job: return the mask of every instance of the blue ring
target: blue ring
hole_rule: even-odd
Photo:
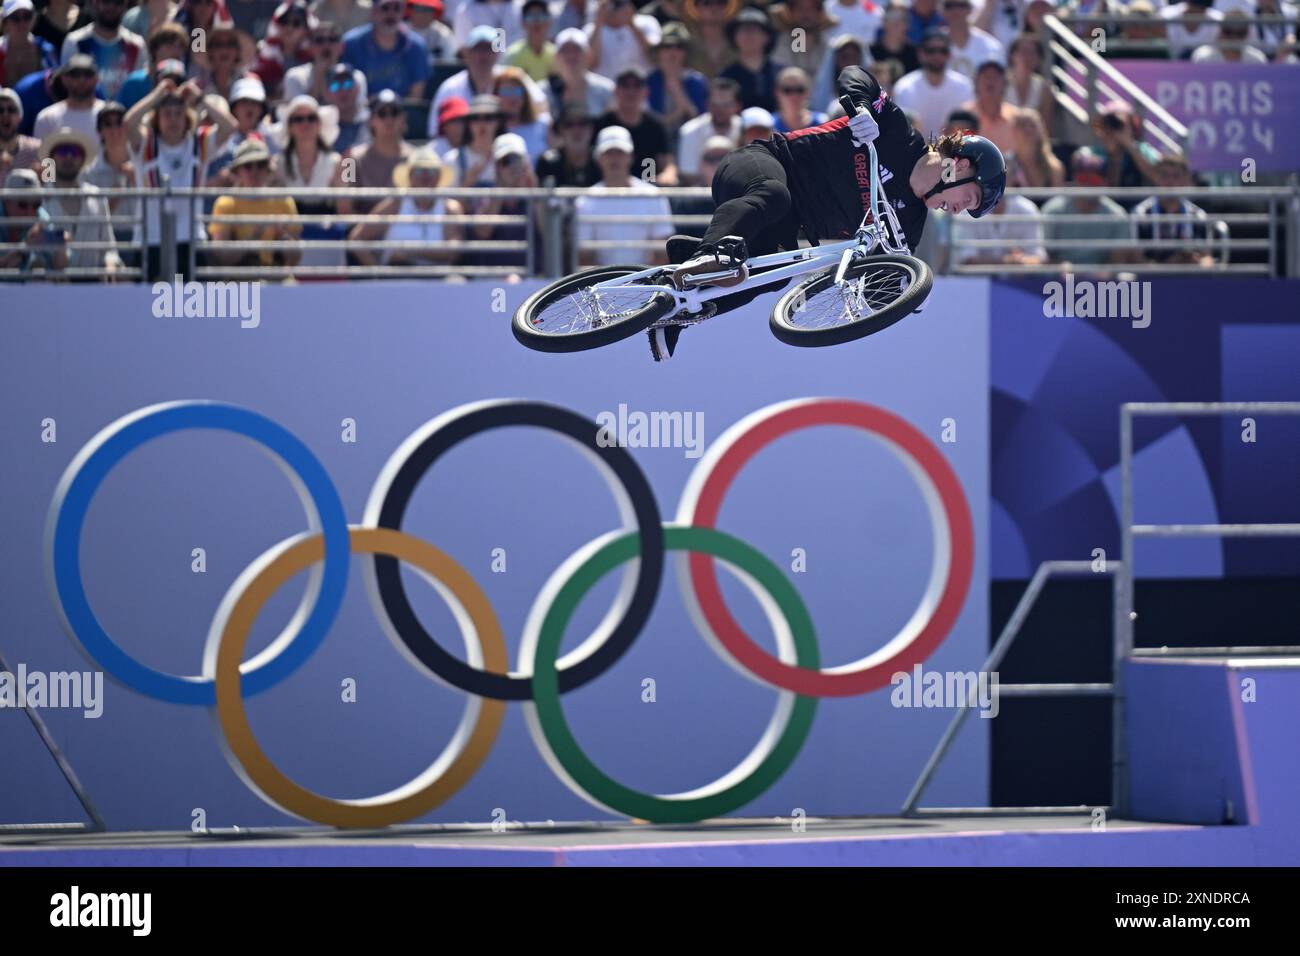
[[[106,475],[131,452],[148,441],[173,432],[192,429],[210,429],[230,432],[248,438],[270,451],[296,474],[317,513],[324,539],[325,551],[320,593],[300,632],[272,659],[243,675],[241,686],[243,696],[259,693],[281,682],[306,661],[324,639],[335,620],[347,586],[350,552],[349,533],[341,500],[323,465],[297,437],[266,417],[234,405],[199,400],[164,404],[135,418],[111,425],[92,440],[99,445],[84,461],[76,458],[62,477],[52,505],[46,547],[46,571],[71,636],[94,662],[120,683],[146,696],[178,704],[215,705],[214,682],[200,677],[179,677],[149,668],[121,650],[101,626],[89,604],[82,579],[79,553],[80,539],[90,502]]]

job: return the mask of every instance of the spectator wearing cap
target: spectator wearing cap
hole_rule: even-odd
[[[974,99],[962,105],[971,110],[978,116],[980,134],[994,143],[1005,155],[1014,148],[1014,119],[1019,109],[1007,103],[1004,97],[1006,87],[1005,68],[998,61],[990,60],[980,65],[974,76]]]
[[[1215,259],[1209,247],[1208,217],[1203,209],[1177,194],[1148,197],[1136,205],[1132,213],[1136,228],[1138,248],[1146,261],[1162,263],[1184,263],[1206,268],[1215,266]],[[1155,185],[1163,190],[1184,190],[1195,185],[1187,158],[1180,153],[1162,156],[1156,165]],[[1152,242],[1181,242],[1186,244],[1182,249],[1157,246]]]
[[[1113,101],[1101,107],[1091,126],[1098,141],[1097,153],[1104,161],[1104,174],[1108,185],[1128,187],[1151,185],[1155,179],[1155,167],[1160,157],[1160,152],[1140,137],[1140,121],[1125,101]]]
[[[11,169],[32,168],[38,160],[40,140],[20,132],[23,110],[22,100],[14,90],[0,87],[0,177],[6,176]]]
[[[507,190],[535,188],[537,183],[524,140],[516,134],[507,132],[496,138],[492,148],[495,188]],[[495,195],[469,201],[469,215],[484,217],[498,216],[527,217],[531,206],[524,197]],[[518,270],[510,274],[510,282],[523,278],[528,253],[509,250],[474,250],[466,253],[461,259],[466,265],[487,266],[514,266]],[[529,240],[529,229],[525,223],[494,224],[476,223],[468,227],[468,238],[472,240],[509,241],[520,242]],[[539,216],[537,226],[533,231],[533,260],[537,260],[541,250],[537,243],[542,233]]]
[[[1225,11],[1216,41],[1197,47],[1191,55],[1192,62],[1268,64],[1269,59],[1262,50],[1247,43],[1251,23],[1245,12],[1239,9]]]
[[[445,160],[454,173],[456,186],[489,186],[493,184],[495,173],[492,156],[493,145],[498,137],[505,132],[505,118],[499,98],[491,94],[477,96],[470,101],[466,115],[467,131],[466,142],[446,153]]]
[[[745,146],[756,141],[770,139],[774,130],[775,122],[773,115],[760,107],[748,107],[741,114],[742,127],[741,144]]]
[[[123,264],[117,252],[115,235],[109,219],[109,206],[96,186],[83,181],[82,174],[94,159],[97,151],[94,140],[80,131],[64,128],[52,134],[42,141],[41,160],[52,165],[54,173],[53,190],[42,203],[59,227],[70,234],[70,241],[74,246],[87,243],[106,244],[106,248],[73,248],[69,250],[67,266],[71,268],[104,269],[111,273],[119,271]]]
[[[364,86],[364,75],[345,64],[337,64],[327,77],[324,103],[333,107],[338,111],[339,135],[334,148],[343,154],[354,146],[362,145],[370,140],[368,100],[362,97],[359,92]]]
[[[776,34],[766,14],[757,8],[747,7],[728,25],[728,35],[736,50],[736,61],[722,71],[721,75],[735,80],[740,85],[741,101],[745,107],[758,106],[770,111],[776,108],[775,96],[776,76],[784,66],[771,59],[771,54],[774,47]]]
[[[39,37],[49,43],[60,57],[64,41],[69,33],[81,28],[92,21],[91,4],[83,2],[79,4],[71,0],[45,0],[44,4],[38,9],[32,32],[34,36]]]
[[[810,109],[810,84],[808,75],[802,68],[792,66],[782,70],[777,79],[777,90],[778,110],[774,117],[774,132],[786,133],[825,123],[828,119],[826,112]]]
[[[850,34],[837,34],[828,44],[811,90],[811,102],[830,114],[838,115],[842,112],[836,95],[838,75],[846,66],[855,65],[866,69],[871,63],[865,42]],[[873,75],[878,71],[872,66]],[[778,110],[780,102],[778,94]]]
[[[402,22],[405,6],[404,0],[379,0],[373,5],[371,23],[348,32],[344,37],[343,60],[363,72],[372,93],[390,89],[402,97],[419,99],[424,97],[431,67],[429,51],[424,42]]]
[[[148,62],[128,75],[123,83],[116,99],[129,107],[146,95],[157,80],[159,64],[170,61],[185,62],[189,49],[189,38],[182,27],[175,23],[165,23],[148,36],[147,47],[149,53]],[[180,80],[190,78],[187,69]]]
[[[973,98],[974,91],[971,79],[949,67],[950,43],[945,31],[937,29],[929,32],[920,46],[921,70],[905,75],[894,84],[892,97],[900,107],[917,115],[922,136],[928,138],[939,131],[949,113],[955,108]]]
[[[123,119],[132,153],[131,163],[138,188],[156,190],[168,185],[175,187],[201,187],[206,185],[208,165],[234,133],[236,124],[223,99],[213,94],[204,95],[193,80],[178,84],[174,78],[168,76],[161,79],[148,95],[128,109]],[[158,279],[161,256],[159,241],[161,231],[160,210],[165,203],[176,218],[177,262],[182,272],[186,271],[192,232],[202,236],[202,226],[193,227],[191,221],[191,202],[178,198],[167,201],[152,198],[144,204],[148,245],[147,274],[151,281]],[[139,246],[143,237],[137,225],[132,244]]]
[[[944,26],[945,22],[939,7],[939,0],[911,0],[910,19],[908,30],[908,40],[919,47],[928,33],[933,30]]]
[[[1005,67],[1007,53],[1001,42],[992,35],[970,23],[973,6],[971,0],[943,0],[942,10],[948,29],[951,51],[949,67],[973,79],[976,70],[989,61],[996,62]]]
[[[1069,265],[1100,265],[1125,262],[1129,256],[1127,250],[1135,240],[1133,228],[1123,207],[1099,192],[1094,195],[1075,197],[1055,196],[1042,206],[1045,238],[1050,242],[1060,240],[1103,240],[1108,243],[1084,247],[1049,246],[1048,252],[1055,261]],[[1076,185],[1101,189],[1105,186],[1104,162],[1094,151],[1082,146],[1073,154],[1071,164],[1072,177]],[[1059,220],[1069,216],[1092,216],[1092,221]]]
[[[681,128],[678,149],[680,173],[684,183],[709,185],[712,181],[703,179],[701,168],[702,155],[709,140],[719,136],[726,138],[734,149],[739,146],[742,128],[739,84],[733,79],[721,77],[712,80],[706,113],[688,122]]]
[[[226,172],[239,146],[248,139],[261,139],[273,153],[276,149],[270,138],[269,112],[266,91],[261,82],[254,76],[248,76],[236,81],[228,101],[230,113],[236,125],[223,147],[210,161],[207,174],[209,185],[221,186],[230,184],[234,180]]]
[[[558,145],[544,152],[536,163],[535,172],[538,180],[543,186],[587,187],[600,180],[601,173],[592,154],[592,141],[594,130],[594,120],[581,104],[571,104],[558,114],[553,126],[553,139]]]
[[[826,11],[825,0],[785,0],[770,6],[771,20],[777,33],[783,37],[791,37],[790,43],[783,41],[777,57],[782,66],[793,65],[800,67],[811,73],[821,65],[827,41],[830,37],[846,31],[837,28],[835,19]],[[802,41],[797,44],[792,41],[794,36],[800,36]],[[800,30],[803,34],[795,34],[795,30]]]
[[[527,89],[527,77],[521,68],[508,66],[502,68],[494,83],[494,93],[499,99],[507,130],[521,136],[527,145],[530,167],[546,148],[549,125],[549,117],[544,121],[538,117]]]
[[[461,224],[427,221],[405,221],[388,224],[377,222],[360,223],[353,228],[350,237],[354,242],[398,241],[419,242],[420,246],[379,251],[360,248],[354,254],[363,265],[434,265],[454,262],[457,258],[456,250],[435,243],[455,244],[463,240],[464,229]],[[451,185],[453,174],[434,150],[426,146],[413,153],[409,159],[394,170],[394,183],[404,193],[383,200],[374,210],[376,218],[386,216],[415,217],[464,216],[464,208],[459,200],[441,197],[413,197],[405,191],[437,189]]]
[[[660,186],[676,185],[678,174],[667,128],[661,119],[646,108],[646,74],[639,66],[628,66],[619,71],[616,78],[613,107],[597,120],[597,130],[610,126],[618,126],[630,133],[634,146],[634,162],[638,176],[647,177]]]
[[[714,78],[735,61],[735,49],[728,36],[727,26],[741,8],[743,0],[683,0],[686,24],[691,32],[691,42],[687,50],[687,64],[710,78]]]
[[[312,0],[311,11],[318,19],[331,21],[337,25],[341,32],[345,33],[370,22],[372,14],[372,0]]]
[[[21,244],[21,248],[0,249],[0,271],[17,270],[18,276],[0,276],[4,281],[25,281],[29,275],[39,272],[59,272],[66,268],[68,260],[68,233],[54,224],[49,213],[43,208],[40,179],[32,169],[14,169],[7,173],[3,182],[4,189],[29,193],[21,197],[10,196],[0,201],[0,242],[7,244]]]
[[[370,138],[367,143],[353,147],[344,154],[343,162],[350,178],[345,178],[345,184],[359,188],[388,187],[393,186],[393,172],[397,166],[408,160],[415,148],[405,140],[407,128],[406,113],[399,96],[393,90],[382,90],[371,98],[369,106],[369,126]],[[339,211],[346,216],[352,212],[369,213],[376,200],[340,198]]]
[[[556,36],[556,55],[553,72],[549,78],[547,87],[552,113],[557,115],[568,103],[581,103],[590,116],[599,116],[606,112],[612,102],[614,91],[614,81],[590,70],[588,57],[589,49],[588,37],[583,30],[571,27],[563,30]]]
[[[445,8],[443,0],[407,0],[406,7],[407,24],[410,30],[425,43],[432,63],[450,62],[454,60],[459,44],[452,29],[443,19]]]
[[[581,248],[592,244],[646,242],[666,239],[672,232],[670,203],[657,187],[632,174],[634,157],[633,139],[628,130],[611,125],[598,133],[594,153],[603,177],[575,202],[580,247],[579,265],[603,265],[639,261],[654,265],[666,263],[666,256],[661,242],[643,246],[623,245],[602,245],[595,248]],[[635,216],[657,216],[658,222],[626,223],[602,221],[602,217],[630,217]],[[629,190],[634,194],[626,196],[610,196],[609,191]]]
[[[67,94],[66,98],[45,108],[37,115],[33,128],[33,135],[40,139],[64,127],[76,129],[93,136],[95,129],[95,114],[104,101],[96,96],[97,76],[94,61],[89,55],[78,53],[57,70],[57,76]]]
[[[903,0],[892,0],[885,10],[882,25],[878,35],[868,38],[868,51],[872,64],[890,60],[896,61],[902,66],[901,76],[920,67],[916,44],[910,39],[911,11]]]
[[[121,26],[121,22],[126,6],[125,0],[97,0],[94,10],[94,21],[67,35],[62,46],[60,60],[65,65],[75,56],[86,55],[90,57],[106,95],[115,99],[127,76],[146,62],[148,54],[143,38]]]
[[[468,136],[468,120],[469,106],[466,101],[458,97],[453,97],[443,102],[437,114],[437,134],[431,145],[435,152],[443,159],[453,149],[464,145]]]
[[[491,29],[496,40],[496,51],[502,53],[514,43],[523,38],[523,32],[519,7],[514,0],[462,0],[453,16],[453,26],[456,37],[462,46],[468,44],[470,36],[476,28],[483,27]]]
[[[661,29],[658,21],[653,17],[637,13],[632,0],[598,0],[593,22],[585,28],[590,44],[589,60],[592,71],[617,81],[619,71],[630,66],[638,67],[647,74],[651,68],[651,55],[660,38]]]
[[[277,109],[278,122],[274,128],[273,139],[279,151],[272,158],[272,184],[303,190],[297,205],[299,215],[326,216],[336,209],[331,198],[318,192],[323,189],[342,187],[340,155],[332,149],[338,135],[337,112],[333,107],[320,105],[312,96],[302,94]],[[346,262],[343,249],[321,248],[308,245],[299,263],[306,266],[342,266]],[[302,238],[305,242],[344,239],[348,230],[344,228],[311,223],[303,225]]]
[[[109,101],[99,111],[96,118],[98,141],[97,153],[82,174],[82,181],[102,189],[117,189],[130,188],[136,185],[135,173],[125,123],[126,107],[121,102]],[[112,216],[133,220],[139,216],[139,198],[115,196],[107,201]],[[126,258],[133,256],[133,252],[124,247],[130,242],[132,227],[121,223],[114,227],[116,239],[123,247],[119,254]]]
[[[306,0],[287,0],[276,8],[266,37],[258,43],[256,59],[251,70],[262,82],[272,97],[278,98],[286,72],[295,66],[312,62],[313,57],[312,34],[317,25],[317,20],[311,13]]]
[[[35,17],[33,0],[4,0],[0,10],[0,86],[13,86],[19,79],[33,72],[57,67],[59,59],[58,52],[49,42],[31,33]]]
[[[282,87],[282,95],[287,101],[303,95],[310,95],[319,102],[325,102],[326,88],[333,70],[340,63],[343,51],[342,32],[335,22],[318,20],[309,35],[311,58],[310,62],[291,67],[285,74]],[[364,100],[366,93],[364,75],[360,70],[354,70],[355,75],[361,77],[362,87],[359,93]]]
[[[649,108],[660,115],[671,131],[707,110],[709,87],[707,78],[699,72],[688,67],[686,60],[691,33],[681,23],[671,22],[663,25],[659,42],[656,48],[657,66],[647,78]]]
[[[298,215],[297,206],[292,196],[253,196],[221,195],[215,202],[208,228],[209,238],[213,243],[291,241],[299,239],[302,229],[295,221]],[[271,176],[271,155],[262,139],[249,139],[240,145],[230,166],[236,186],[242,189],[259,189],[268,186]],[[223,250],[218,248],[211,252],[214,261],[222,265],[241,267],[260,267],[297,264],[301,257],[301,251],[294,249]],[[225,220],[235,216],[275,217],[259,223],[231,223]]]
[[[499,62],[500,57],[498,35],[494,27],[481,25],[472,29],[460,54],[466,65],[465,69],[450,76],[437,88],[430,111],[427,134],[431,140],[435,134],[436,114],[445,100],[455,95],[471,103],[474,96],[493,93],[496,77],[504,67]],[[539,117],[549,113],[549,106],[545,92],[529,77],[525,81]],[[549,123],[549,114],[544,119]]]
[[[556,48],[549,38],[553,20],[547,0],[525,0],[522,8],[523,38],[514,42],[507,48],[504,59],[506,65],[518,67],[536,82],[544,82],[550,74],[554,65]]]

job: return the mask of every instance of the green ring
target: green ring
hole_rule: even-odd
[[[575,786],[605,806],[633,817],[657,823],[686,823],[722,816],[750,802],[774,784],[793,762],[810,731],[818,700],[813,696],[797,695],[788,723],[772,750],[749,775],[719,793],[684,799],[673,799],[633,790],[610,778],[586,756],[570,731],[561,706],[557,661],[565,629],[582,598],[606,573],[639,555],[638,532],[631,532],[611,540],[577,568],[557,594],[542,622],[533,665],[533,709],[548,748]],[[821,666],[811,617],[797,592],[777,566],[747,543],[714,528],[665,526],[665,549],[710,554],[746,572],[772,596],[791,628],[798,666],[815,670]]]

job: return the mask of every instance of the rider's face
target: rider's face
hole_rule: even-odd
[[[925,203],[928,209],[937,210],[944,210],[954,214],[978,207],[982,193],[981,186],[973,181],[935,194],[926,199]]]

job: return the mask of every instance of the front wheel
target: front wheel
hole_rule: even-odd
[[[574,352],[611,344],[639,333],[670,313],[676,304],[674,298],[660,289],[651,289],[640,283],[593,288],[599,283],[648,270],[648,266],[628,265],[624,266],[598,266],[581,271],[550,284],[530,296],[513,315],[512,327],[515,338],[530,349],[546,352]],[[656,282],[652,274],[645,282]]]
[[[928,265],[916,257],[904,255],[884,255],[865,258],[851,264],[842,283],[835,282],[835,269],[818,274],[790,290],[777,302],[770,319],[771,330],[778,339],[789,345],[808,347],[836,345],[874,334],[897,322],[921,306],[931,291],[933,278]]]

